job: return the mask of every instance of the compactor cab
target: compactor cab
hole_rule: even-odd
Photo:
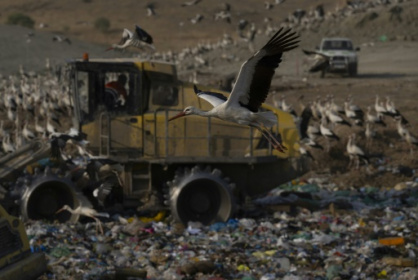
[[[166,64],[145,63],[132,60],[101,60],[99,61],[75,61],[72,65],[71,72],[74,92],[75,112],[74,120],[75,124],[88,134],[89,148],[93,151],[102,155],[135,158],[144,156],[152,147],[145,146],[149,135],[154,126],[149,124],[153,121],[142,117],[148,112],[154,112],[158,110],[172,108],[179,104],[179,88],[174,65]],[[116,81],[121,74],[127,78],[125,86],[127,96],[121,96],[113,90],[106,87],[109,82]],[[147,126],[149,130],[143,131],[143,125]]]
[[[70,62],[70,84],[74,105],[74,126],[87,135],[88,147],[94,155],[115,160],[123,165],[122,184],[125,203],[141,204],[140,200],[153,194],[162,197],[168,194],[169,198],[158,199],[173,211],[173,216],[183,222],[197,220],[207,224],[216,221],[228,219],[234,212],[236,202],[243,196],[259,194],[297,176],[301,170],[293,164],[298,155],[298,131],[291,115],[267,105],[262,109],[275,111],[279,125],[272,129],[272,133],[279,134],[288,150],[284,153],[280,153],[272,148],[266,139],[253,129],[213,118],[187,117],[168,122],[169,117],[173,116],[185,107],[191,105],[207,111],[212,106],[196,96],[192,84],[178,80],[175,64],[153,61],[141,61],[137,59],[87,59]],[[125,86],[128,95],[124,97],[110,94],[105,84],[116,79],[122,73],[127,79]],[[218,90],[196,85],[199,89],[216,91]],[[237,185],[236,190],[232,190],[231,185]]]

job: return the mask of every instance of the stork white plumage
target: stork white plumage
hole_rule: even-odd
[[[288,104],[285,99],[285,95],[282,95],[280,100],[278,104],[278,108],[284,111],[289,113],[294,116],[298,115],[296,113],[296,112],[291,104]]]
[[[307,156],[305,157],[311,158],[311,160],[315,162],[316,161],[311,152],[304,147],[304,146],[300,144],[299,147],[299,153],[303,156]]]
[[[227,121],[256,128],[264,135],[274,148],[282,152],[286,149],[274,135],[270,132],[269,128],[277,124],[277,117],[272,111],[259,111],[260,106],[266,100],[275,70],[280,64],[283,52],[290,51],[298,46],[298,35],[289,29],[284,31],[282,27],[266,44],[242,65],[236,82],[228,98],[219,93],[199,91],[195,86],[195,93],[201,98],[209,102],[214,108],[209,111],[203,111],[192,106],[187,107],[177,115],[169,119],[169,121],[188,115],[195,115],[207,117],[215,117]]]
[[[376,116],[371,113],[372,108],[370,107],[372,106],[368,106],[367,109],[366,117],[366,121],[371,123],[374,124],[378,124],[383,126],[386,127],[386,123],[383,121],[382,116],[378,111]]]
[[[4,138],[2,142],[2,147],[4,152],[7,153],[12,153],[16,151],[16,147],[11,143],[10,138],[10,134],[7,134]]]
[[[312,73],[321,71],[321,77],[325,76],[325,72],[329,65],[330,57],[318,51],[302,50],[303,52],[311,58],[311,64],[308,71]]]
[[[47,113],[46,124],[46,131],[48,134],[49,135],[58,131],[54,125],[52,124],[50,115],[48,114]]]
[[[319,120],[322,118],[322,110],[320,109],[321,107],[321,101],[318,97],[318,99],[313,101],[311,105],[312,114],[314,119]]]
[[[56,212],[56,214],[61,212],[64,211],[68,211],[73,214],[77,215],[81,215],[92,218],[96,221],[96,234],[99,228],[100,229],[102,236],[103,234],[103,229],[100,220],[96,217],[104,217],[108,218],[110,214],[106,213],[101,213],[92,208],[84,207],[80,206],[75,209],[73,209],[69,206],[68,205],[64,205],[63,207]]]
[[[332,124],[333,127],[335,124],[339,124],[344,125],[351,127],[351,124],[340,116],[338,113],[331,109],[329,109],[325,111],[327,117]]]
[[[150,34],[149,34],[143,29],[137,25],[135,25],[135,31],[133,32],[125,28],[123,32],[122,37],[119,43],[118,44],[114,44],[105,51],[107,51],[115,49],[124,49],[130,46],[136,47],[139,48],[148,48],[153,50],[156,48],[153,44],[153,39]]]
[[[345,101],[344,104],[344,112],[346,116],[347,117],[353,119],[357,116],[356,115],[355,111],[350,108],[348,101]]]
[[[349,99],[346,99],[348,100],[344,102],[344,112],[346,117],[354,121],[355,124],[361,126],[363,125],[363,122],[364,114],[362,110],[356,106],[351,104],[350,103]]]
[[[329,152],[330,146],[329,140],[332,139],[334,139],[339,140],[340,138],[334,132],[334,131],[327,127],[326,126],[326,118],[324,115],[321,119],[320,127],[320,131],[321,135],[325,137],[326,143],[327,144],[326,151]]]
[[[192,1],[187,1],[181,4],[182,7],[190,6],[198,4],[201,0],[190,0]]]
[[[22,130],[22,134],[25,139],[29,141],[30,141],[36,138],[36,137],[35,133],[31,130],[30,130],[28,126],[28,122],[26,121]]]
[[[7,112],[7,116],[8,120],[12,121],[10,122],[15,122],[16,120],[16,111],[12,110],[14,109],[8,108]]]
[[[315,140],[316,138],[316,137],[321,135],[320,128],[319,130],[318,126],[314,125],[308,125],[307,130],[307,134],[309,138]]]
[[[335,102],[334,95],[332,94],[330,95],[329,96],[329,108],[333,111],[337,113],[339,113],[344,114],[345,112],[344,108],[336,103]]]
[[[319,149],[323,150],[323,147],[313,139],[308,137],[309,138],[306,138],[302,139],[300,143],[304,144],[305,145],[310,147]]]
[[[375,110],[378,114],[383,115],[387,115],[388,113],[388,112],[384,103],[380,101],[379,95],[376,95],[375,104]]]
[[[360,164],[360,159],[363,159],[368,165],[369,161],[369,160],[365,153],[360,147],[355,144],[355,134],[353,134],[349,136],[347,144],[347,153],[349,154],[350,160],[349,165],[349,169],[351,167],[354,161],[355,161],[356,165],[356,169],[358,169]]]
[[[396,117],[400,117],[403,125],[408,125],[409,123],[407,119],[400,113],[398,109],[396,109],[394,102],[391,100],[389,96],[386,97],[386,102],[385,106],[387,111],[389,115],[395,118]]]
[[[42,135],[46,133],[46,129],[45,126],[40,125],[39,122],[39,118],[37,117],[35,117],[35,130],[38,135]]]
[[[407,133],[408,130],[406,129],[402,123],[402,119],[399,117],[395,117],[395,119],[397,127],[397,131],[399,135],[402,139],[405,139],[405,137]]]

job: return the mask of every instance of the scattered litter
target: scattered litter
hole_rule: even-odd
[[[32,251],[45,251],[50,271],[42,279],[217,279],[285,279],[289,280],[306,279],[326,280],[331,279],[413,279],[418,275],[416,262],[417,248],[418,189],[417,184],[404,184],[402,188],[387,190],[367,186],[354,190],[340,190],[334,185],[318,179],[309,182],[295,181],[279,186],[264,196],[252,200],[258,209],[256,217],[244,216],[206,226],[198,222],[190,222],[186,225],[174,222],[163,211],[149,218],[117,215],[111,219],[103,220],[104,235],[96,234],[93,221],[61,224],[41,221],[29,221],[26,225]]]

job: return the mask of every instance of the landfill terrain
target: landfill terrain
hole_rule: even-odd
[[[97,233],[95,220],[83,218],[77,223],[49,223],[42,221],[27,221],[26,227],[32,250],[45,252],[49,269],[40,279],[137,279],[285,279],[290,280],[303,279],[418,279],[417,256],[418,180],[416,176],[418,147],[399,135],[395,118],[383,116],[384,125],[374,125],[375,137],[371,140],[366,139],[364,126],[335,125],[334,130],[341,140],[328,143],[318,136],[318,143],[323,147],[329,144],[329,150],[309,148],[311,171],[251,201],[227,222],[206,226],[196,223],[185,225],[170,222],[167,213],[139,216],[114,214],[107,218],[100,218],[104,234]],[[0,22],[5,24],[8,14],[19,12],[30,15],[36,22],[34,29],[11,25],[0,25],[0,74],[5,79],[23,72],[44,72],[46,59],[56,68],[69,59],[81,57],[87,51],[91,57],[150,56],[132,48],[123,52],[104,52],[108,45],[119,42],[123,28],[133,29],[136,23],[153,35],[157,58],[172,59],[177,65],[179,78],[218,88],[228,87],[238,72],[242,63],[269,39],[271,30],[277,30],[289,15],[300,8],[309,12],[322,3],[325,11],[324,19],[292,24],[292,28],[300,34],[300,47],[285,54],[274,76],[267,102],[281,107],[283,100],[300,115],[303,107],[317,100],[332,100],[341,107],[348,98],[365,112],[369,106],[374,110],[377,96],[383,101],[388,96],[409,123],[406,127],[413,136],[418,137],[418,66],[418,0],[357,1],[314,0],[260,1],[255,0],[229,1],[231,22],[221,19],[215,20],[214,14],[227,9],[226,2],[203,0],[191,5],[181,5],[184,1],[159,1],[147,2],[127,0],[117,4],[113,1],[45,1],[23,0],[18,3],[6,0],[0,2]],[[310,61],[301,49],[314,50],[323,37],[347,37],[352,39],[355,46],[360,47],[358,76],[352,77],[330,74],[323,78],[317,73],[308,73]],[[368,156],[369,163],[360,162],[358,168],[351,166],[346,148],[349,135],[355,133],[358,144]],[[254,23],[257,30],[252,46],[238,36],[237,25],[242,18]],[[103,34],[94,28],[94,20],[102,15],[111,21],[110,29]],[[71,39],[71,43],[52,41],[54,34]],[[155,10],[155,15],[147,16],[147,4]],[[204,15],[196,24],[190,22],[197,14]],[[7,112],[3,110],[0,114],[2,120],[7,120]],[[61,120],[67,125],[69,129],[70,120]],[[247,33],[250,23],[242,32]],[[312,124],[320,124],[314,118]]]

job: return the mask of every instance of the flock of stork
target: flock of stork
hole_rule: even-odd
[[[179,62],[179,69],[188,69],[192,68],[202,70],[203,68],[212,66],[211,61],[205,58],[204,54],[218,49],[222,49],[235,44],[240,43],[246,44],[251,52],[255,51],[254,46],[254,42],[257,36],[262,35],[270,37],[280,28],[291,29],[298,32],[306,30],[316,29],[325,21],[332,21],[338,23],[344,18],[357,13],[366,13],[377,7],[397,4],[409,0],[381,0],[367,1],[357,0],[355,1],[346,1],[346,5],[337,5],[335,9],[326,11],[323,4],[318,5],[308,10],[302,9],[297,9],[292,12],[281,22],[275,24],[271,17],[266,16],[262,22],[257,23],[241,17],[239,18],[232,11],[236,11],[237,8],[227,3],[221,3],[218,7],[218,12],[212,16],[208,16],[204,12],[200,13],[189,19],[190,23],[196,25],[212,18],[216,21],[223,20],[228,24],[232,24],[236,26],[236,33],[238,39],[234,40],[236,34],[230,33],[224,33],[216,42],[199,42],[195,45],[184,48],[178,52],[170,50],[166,51],[160,51],[152,46],[141,43],[143,50],[151,50],[152,52],[143,53],[139,54],[155,59],[172,62]],[[270,10],[277,6],[282,5],[286,0],[276,0],[272,1],[265,1],[264,5],[264,9]],[[198,5],[202,2],[198,0],[185,1],[181,6],[186,8],[192,6]],[[152,16],[158,14],[154,5],[151,4],[147,6],[147,15]],[[123,39],[129,33],[129,38],[136,36],[135,33],[125,29]],[[229,60],[235,55],[225,55],[222,58]],[[120,48],[125,44],[119,44],[114,48]],[[180,25],[186,24],[181,21]],[[151,8],[152,12],[148,12]]]
[[[412,157],[414,147],[418,145],[418,139],[410,131],[410,125],[408,121],[396,107],[393,100],[387,95],[383,101],[377,94],[375,98],[375,103],[367,106],[365,110],[353,103],[353,98],[350,94],[344,101],[342,106],[336,103],[333,95],[327,95],[323,100],[319,97],[305,105],[302,101],[303,95],[298,99],[302,112],[300,116],[297,115],[293,105],[287,103],[283,95],[280,100],[274,100],[275,105],[283,110],[292,114],[299,124],[301,136],[300,147],[301,154],[305,155],[315,160],[310,151],[311,148],[324,150],[329,152],[331,141],[342,141],[342,135],[347,135],[346,131],[339,136],[335,131],[338,126],[344,126],[348,128],[348,133],[346,144],[346,152],[350,159],[348,168],[354,167],[359,168],[361,161],[368,165],[370,161],[368,151],[371,147],[378,129],[385,129],[391,126],[395,128],[398,134],[399,139],[406,142],[409,146]],[[365,138],[365,145],[364,149],[357,143],[356,138]],[[325,142],[325,148],[320,144]],[[387,121],[392,118],[392,122]]]
[[[0,108],[7,117],[0,120],[0,137],[3,153],[12,153],[27,142],[37,138],[47,138],[59,133],[57,127],[61,127],[60,119],[64,118],[68,119],[71,115],[71,104],[68,83],[64,81],[65,75],[60,67],[54,72],[47,63],[46,75],[27,75],[21,67],[20,76],[12,76],[2,79],[0,90],[3,97],[0,101]],[[285,148],[278,139],[272,136],[268,128],[274,125],[273,118],[265,113],[258,110],[262,103],[266,100],[274,71],[280,63],[283,53],[297,47],[298,37],[295,32],[281,28],[268,42],[265,46],[244,62],[229,97],[220,97],[219,93],[203,92],[195,88],[197,96],[204,99],[212,104],[214,108],[206,113],[189,106],[176,117],[190,115],[211,116],[249,126],[259,129],[276,150],[283,152]],[[307,147],[324,149],[317,141],[317,137],[321,136],[325,139],[326,151],[330,150],[330,141],[335,140],[339,141],[340,137],[334,131],[335,126],[339,125],[364,127],[367,149],[376,133],[374,127],[379,126],[387,127],[383,116],[389,116],[396,120],[396,126],[399,136],[410,145],[412,154],[414,146],[418,145],[418,139],[411,134],[407,127],[409,123],[402,114],[396,109],[393,101],[388,96],[384,102],[377,95],[374,107],[368,105],[366,111],[355,105],[351,96],[346,99],[343,106],[337,105],[332,95],[325,100],[318,99],[310,102],[308,106],[303,105],[302,115],[298,118],[293,107],[288,105],[284,98],[274,103],[277,107],[294,115],[300,125],[301,140],[300,153],[313,157]],[[148,46],[154,49],[152,37],[137,25],[134,32],[125,29],[121,40],[119,44],[114,44],[108,49]],[[355,162],[358,169],[361,160],[369,164],[368,156],[356,143],[356,136],[353,132],[347,139],[347,152],[350,158],[350,166]],[[317,125],[309,124],[310,120],[317,120]]]
[[[2,78],[0,86],[0,91],[2,98],[0,98],[0,110],[2,117],[0,121],[0,139],[2,146],[2,152],[6,154],[15,152],[18,149],[36,138],[45,139],[63,129],[62,121],[70,118],[72,111],[70,97],[68,93],[69,89],[63,81],[63,68],[58,68],[54,72],[47,63],[47,69],[44,75],[33,73],[29,74],[24,72],[21,67],[20,74]]]
[[[37,137],[47,137],[56,133],[61,125],[60,121],[61,117],[69,117],[71,113],[71,103],[68,88],[62,80],[64,76],[61,69],[54,74],[48,65],[46,75],[35,75],[29,76],[21,71],[20,76],[11,76],[2,80],[0,90],[3,96],[0,100],[0,109],[6,114],[6,119],[0,122],[0,136],[3,153],[11,153],[21,146]],[[211,114],[222,119],[256,127],[265,135],[276,149],[283,151],[281,143],[270,134],[267,128],[272,125],[270,118],[257,112],[259,107],[266,99],[274,71],[281,61],[282,53],[292,49],[297,46],[296,35],[288,29],[282,33],[283,27],[276,32],[268,43],[245,62],[241,68],[239,75],[229,98],[214,100],[210,93],[197,92],[198,96],[206,99],[214,105],[213,109],[208,112],[201,112],[188,108],[183,111],[183,115],[194,114],[206,115]],[[386,126],[382,116],[392,116],[396,121],[398,133],[411,147],[418,144],[417,138],[412,135],[406,127],[408,122],[396,108],[388,96],[386,102],[382,103],[377,95],[374,107],[375,113],[370,105],[365,112],[353,104],[351,96],[344,102],[344,106],[338,106],[331,97],[325,101],[315,100],[303,110],[301,124],[301,153],[309,153],[304,147],[322,147],[316,142],[318,134],[326,138],[326,150],[329,151],[331,139],[340,140],[340,137],[332,130],[336,125],[365,126],[365,135],[369,143],[373,140],[374,130],[376,125]],[[121,40],[118,44],[114,44],[107,50],[116,49],[123,49],[131,46],[141,48],[146,47],[155,51],[152,37],[144,30],[136,25],[134,32],[124,28]],[[347,147],[347,152],[352,160],[357,160],[357,167],[360,159],[369,161],[364,151],[356,145],[356,138],[354,134],[348,136]],[[282,99],[276,106],[285,111],[291,110]],[[257,73],[264,67],[268,69],[269,73],[265,79]],[[310,118],[320,121],[318,126],[309,125],[305,120]],[[200,1],[193,1],[186,5],[195,5]],[[354,5],[347,5],[352,9],[359,8]],[[261,90],[254,92],[254,87]],[[277,5],[283,1],[277,1]],[[297,17],[299,13],[291,18]],[[254,26],[252,27],[254,37]]]

